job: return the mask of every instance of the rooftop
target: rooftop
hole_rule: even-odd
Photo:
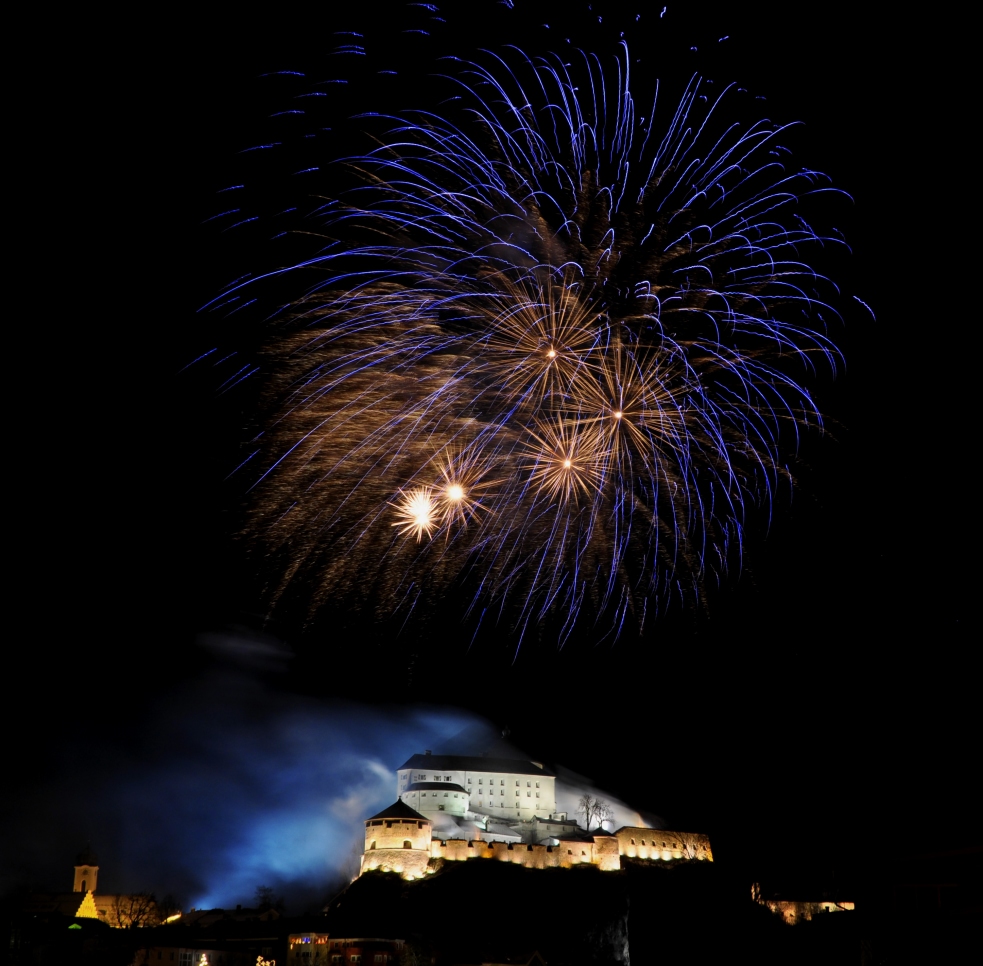
[[[541,764],[530,760],[477,756],[437,755],[429,754],[415,754],[402,765],[400,769],[420,769],[434,772],[447,771],[461,771],[505,773],[555,777],[555,773]]]
[[[397,801],[366,820],[367,821],[382,819],[396,819],[422,821],[426,822],[430,825],[430,820],[400,800]]]
[[[442,781],[438,782],[428,782],[413,782],[407,787],[406,791],[438,790],[460,792],[467,795],[467,791],[460,785],[455,783]]]

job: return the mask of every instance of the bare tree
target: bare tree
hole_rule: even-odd
[[[139,928],[161,924],[162,918],[154,895],[150,893],[137,893],[115,895],[107,917],[110,925],[117,928]]]
[[[589,832],[592,827],[600,826],[602,822],[611,818],[612,810],[605,801],[586,792],[578,801],[578,812],[584,815],[585,827]]]
[[[275,911],[278,915],[284,912],[285,905],[283,897],[275,894],[275,890],[269,886],[261,886],[256,889],[255,895],[258,911],[263,912]]]

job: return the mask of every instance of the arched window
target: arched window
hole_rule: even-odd
[[[377,841],[373,840],[370,846],[370,850],[372,850],[376,849],[376,842]]]
[[[86,892],[87,888],[86,887],[87,883],[85,879],[84,878],[81,882],[81,891]]]
[[[405,849],[410,849],[412,848],[411,841],[409,840],[404,840],[403,847]]]

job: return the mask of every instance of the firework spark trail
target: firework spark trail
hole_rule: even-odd
[[[311,590],[312,611],[334,598],[359,594],[384,612],[419,595],[467,587],[476,616],[496,610],[520,629],[555,617],[561,640],[588,614],[617,633],[631,611],[640,627],[652,604],[695,591],[739,560],[747,506],[770,503],[783,470],[779,430],[822,423],[790,362],[809,375],[816,355],[835,371],[839,354],[825,332],[825,316],[836,316],[821,293],[836,289],[804,260],[809,251],[833,240],[816,233],[802,216],[802,199],[828,189],[825,177],[809,169],[790,173],[776,138],[785,128],[761,121],[746,127],[726,119],[727,90],[710,102],[694,77],[662,129],[657,95],[647,120],[636,118],[625,47],[608,71],[594,54],[532,59],[513,49],[482,63],[454,60],[456,95],[445,113],[371,119],[387,126],[375,148],[346,162],[362,185],[318,209],[330,244],[316,257],[275,274],[320,272],[316,282],[294,302],[268,348],[270,425],[262,439],[267,465],[256,484],[251,530],[282,562],[281,594],[296,580]]]

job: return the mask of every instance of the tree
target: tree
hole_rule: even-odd
[[[578,812],[584,815],[586,829],[590,831],[592,827],[600,826],[602,822],[611,818],[612,810],[605,801],[586,792],[578,801]]]
[[[284,900],[282,896],[277,896],[273,888],[269,886],[261,886],[256,888],[255,898],[259,912],[266,912],[272,910],[280,914],[283,913],[285,906]]]
[[[162,917],[153,893],[142,893],[116,895],[108,912],[107,918],[110,925],[116,928],[138,928],[159,925],[162,921]]]

